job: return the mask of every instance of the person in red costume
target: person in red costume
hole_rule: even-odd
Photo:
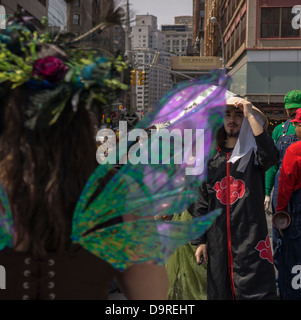
[[[290,121],[295,127],[296,134],[299,140],[299,141],[292,144],[287,150],[288,152],[285,156],[283,162],[283,167],[280,174],[280,179],[279,179],[281,187],[277,197],[277,204],[276,211],[286,211],[292,194],[295,191],[301,188],[301,181],[300,179],[301,169],[301,109],[297,109],[296,118]]]
[[[291,120],[292,124],[295,125],[296,133],[299,140],[291,145],[286,151],[280,173],[277,199],[276,212],[285,211],[289,213],[291,218],[291,224],[284,230],[282,230],[282,236],[279,240],[275,252],[275,256],[278,256],[279,262],[279,287],[281,299],[288,300],[296,299],[301,300],[300,270],[299,272],[295,267],[301,265],[301,253],[300,249],[301,245],[301,179],[300,181],[301,172],[301,109],[298,108],[295,119]]]

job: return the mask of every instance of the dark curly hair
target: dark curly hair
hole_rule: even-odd
[[[221,147],[225,146],[225,145],[227,138],[227,134],[225,130],[224,123],[218,130],[216,134],[216,140],[217,146]]]
[[[56,123],[43,127],[37,126],[32,130],[26,127],[26,111],[29,104],[29,98],[33,91],[24,85],[13,90],[7,89],[2,85],[0,96],[0,179],[7,193],[11,206],[16,233],[15,248],[22,245],[22,250],[29,251],[41,256],[48,251],[64,250],[68,245],[70,240],[72,215],[81,192],[88,178],[97,166],[96,155],[95,124],[93,114],[85,108],[78,108],[77,112],[72,111],[71,101],[69,101]],[[54,46],[45,45],[40,49],[39,58],[50,56],[62,57],[62,51]]]

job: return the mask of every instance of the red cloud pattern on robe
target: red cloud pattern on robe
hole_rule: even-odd
[[[254,248],[260,252],[260,257],[263,259],[267,259],[272,265],[273,263],[273,259],[271,247],[269,236],[267,236],[265,240],[263,240],[259,241],[256,247]]]
[[[230,187],[230,204],[231,204],[235,203],[238,199],[242,198],[245,192],[245,182],[239,179],[235,180],[232,176],[229,177]],[[226,205],[227,203],[227,177],[224,177],[221,182],[216,182],[214,189],[217,193],[216,192],[216,196],[222,204]]]

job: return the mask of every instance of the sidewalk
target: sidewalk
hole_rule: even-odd
[[[268,228],[268,234],[270,238],[271,244],[272,242],[272,214],[268,215],[266,213],[266,217]],[[114,293],[110,294],[108,300],[127,300],[125,296],[121,293],[115,292],[117,293]]]

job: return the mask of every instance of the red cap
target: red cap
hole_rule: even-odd
[[[296,123],[301,123],[301,109],[297,109],[295,118],[289,122]]]

